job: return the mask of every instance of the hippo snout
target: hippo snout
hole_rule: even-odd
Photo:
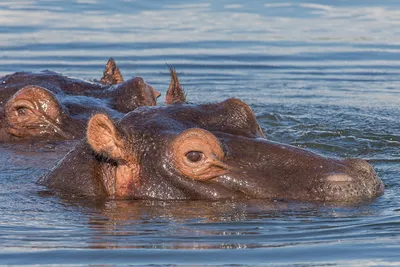
[[[327,174],[320,186],[316,187],[316,191],[325,191],[325,200],[329,201],[352,202],[353,198],[359,200],[363,199],[367,200],[383,194],[384,190],[384,184],[376,174],[372,166],[367,161],[360,159],[345,159],[343,162],[347,170],[344,172]]]

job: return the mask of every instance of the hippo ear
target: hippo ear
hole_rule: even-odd
[[[235,98],[230,98],[218,104],[218,106],[222,107],[226,112],[229,116],[224,117],[227,125],[233,129],[235,128],[240,130],[244,130],[246,134],[245,136],[249,134],[253,137],[266,138],[258,122],[254,113],[249,105],[239,99]]]
[[[116,64],[113,58],[110,58],[107,63],[105,69],[103,73],[103,77],[101,78],[100,82],[106,85],[119,84],[123,82],[124,81],[119,69]]]
[[[166,99],[165,103],[167,104],[171,104],[186,103],[186,96],[184,91],[180,83],[176,72],[174,68],[170,67],[168,68],[170,69],[171,81],[169,87],[166,94]]]
[[[99,154],[107,157],[116,161],[125,161],[126,159],[124,151],[124,147],[123,140],[116,127],[112,121],[107,115],[103,114],[96,114],[90,119],[88,123],[87,134],[87,139],[89,144],[94,151]]]

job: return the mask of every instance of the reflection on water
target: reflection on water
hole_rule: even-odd
[[[215,249],[249,247],[258,247],[258,244],[236,244],[235,237],[239,235],[258,235],[258,228],[255,224],[251,230],[244,226],[240,226],[238,222],[251,220],[257,217],[257,212],[270,210],[275,211],[287,205],[256,201],[250,201],[245,203],[223,202],[204,202],[200,201],[184,202],[169,202],[151,201],[145,202],[117,201],[109,201],[100,209],[101,213],[89,218],[89,226],[94,232],[94,237],[90,247],[103,249],[114,248],[190,249]],[[220,223],[232,225],[227,228],[221,229]],[[140,242],[135,241],[136,236],[141,236]],[[112,240],[108,236],[113,236]]]
[[[99,79],[108,57],[115,58],[125,78],[139,75],[163,93],[168,89],[169,75],[165,62],[176,68],[191,102],[206,102],[222,100],[232,96],[241,98],[251,105],[267,137],[272,140],[307,148],[328,156],[366,158],[386,184],[386,193],[374,202],[350,207],[317,206],[305,203],[270,202],[266,201],[220,202],[99,201],[60,198],[33,182],[77,143],[1,144],[0,152],[0,264],[39,265],[165,265],[251,265],[267,263],[273,266],[302,265],[329,265],[354,266],[399,265],[400,204],[400,108],[400,48],[399,29],[400,7],[398,1],[267,1],[139,1],[111,1],[89,0],[63,1],[26,0],[22,1],[1,1],[0,9],[0,75],[21,71],[34,71],[49,69],[85,79]]]
[[[364,1],[343,2],[332,5],[301,2],[293,3],[265,3],[258,1],[248,1],[242,4],[233,4],[229,1],[188,3],[180,1],[157,1],[148,2],[144,1],[116,1],[112,3],[101,1],[5,1],[1,2],[0,22],[9,40],[3,40],[2,45],[9,46],[10,42],[14,44],[33,44],[79,42],[103,43],[130,42],[185,42],[215,40],[241,41],[246,40],[264,41],[279,40],[314,42],[319,41],[352,42],[382,44],[396,44],[400,11],[395,8],[389,3],[371,3],[367,6],[363,6]],[[60,40],[60,33],[66,41]],[[24,35],[17,34],[22,30]]]

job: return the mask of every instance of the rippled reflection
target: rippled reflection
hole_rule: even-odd
[[[235,4],[228,1],[207,3],[197,2],[181,4],[176,0],[174,4],[161,1],[142,2],[138,1],[117,1],[110,3],[92,0],[80,1],[3,1],[0,6],[0,23],[4,26],[3,30],[9,29],[8,42],[3,41],[2,45],[7,46],[22,43],[60,43],[60,34],[70,42],[80,42],[85,41],[106,43],[119,41],[128,42],[154,42],[222,40],[247,40],[268,41],[272,40],[307,41],[332,41],[366,43],[396,44],[397,25],[400,11],[384,3],[371,6],[363,6],[363,1],[354,1],[348,4],[344,3],[329,5],[312,3],[282,2],[264,4],[258,1],[250,1],[245,4]],[[12,27],[23,27],[16,33],[12,33]]]
[[[89,242],[91,247],[99,249],[122,248],[191,249],[235,249],[292,246],[295,242],[299,245],[325,243],[335,239],[331,234],[342,235],[347,231],[354,232],[353,226],[360,227],[358,223],[354,222],[354,217],[372,215],[368,207],[354,208],[355,207],[321,209],[320,207],[304,203],[271,202],[264,200],[255,200],[242,202],[220,201],[216,202],[198,201],[175,201],[171,202],[155,201],[108,201],[103,204],[68,200],[68,203],[83,208],[89,216],[89,229],[94,230],[91,234],[93,239]],[[316,225],[308,225],[316,216],[320,217]],[[329,225],[334,221],[344,226]],[[259,242],[260,238],[266,242]]]

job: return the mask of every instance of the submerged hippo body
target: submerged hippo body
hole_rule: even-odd
[[[127,114],[120,120],[114,121],[104,114],[96,114],[88,122],[87,137],[56,166],[50,173],[39,179],[39,183],[61,192],[84,196],[121,199],[152,199],[169,200],[192,199],[244,199],[255,198],[278,199],[323,202],[356,202],[374,198],[383,192],[383,184],[369,164],[362,159],[346,159],[342,160],[323,157],[303,149],[266,140],[249,106],[237,99],[229,99],[220,103],[200,105],[178,104],[161,107],[141,107]]]
[[[34,73],[19,72],[0,78],[0,141],[15,141],[26,139],[42,139],[46,140],[59,139],[73,139],[82,137],[89,117],[97,112],[105,113],[114,118],[120,117],[125,113],[143,105],[156,105],[156,99],[160,94],[144,82],[142,78],[138,77],[124,81],[114,61],[110,59],[107,65],[102,79],[98,82],[91,82],[69,78],[58,73],[49,71]]]

